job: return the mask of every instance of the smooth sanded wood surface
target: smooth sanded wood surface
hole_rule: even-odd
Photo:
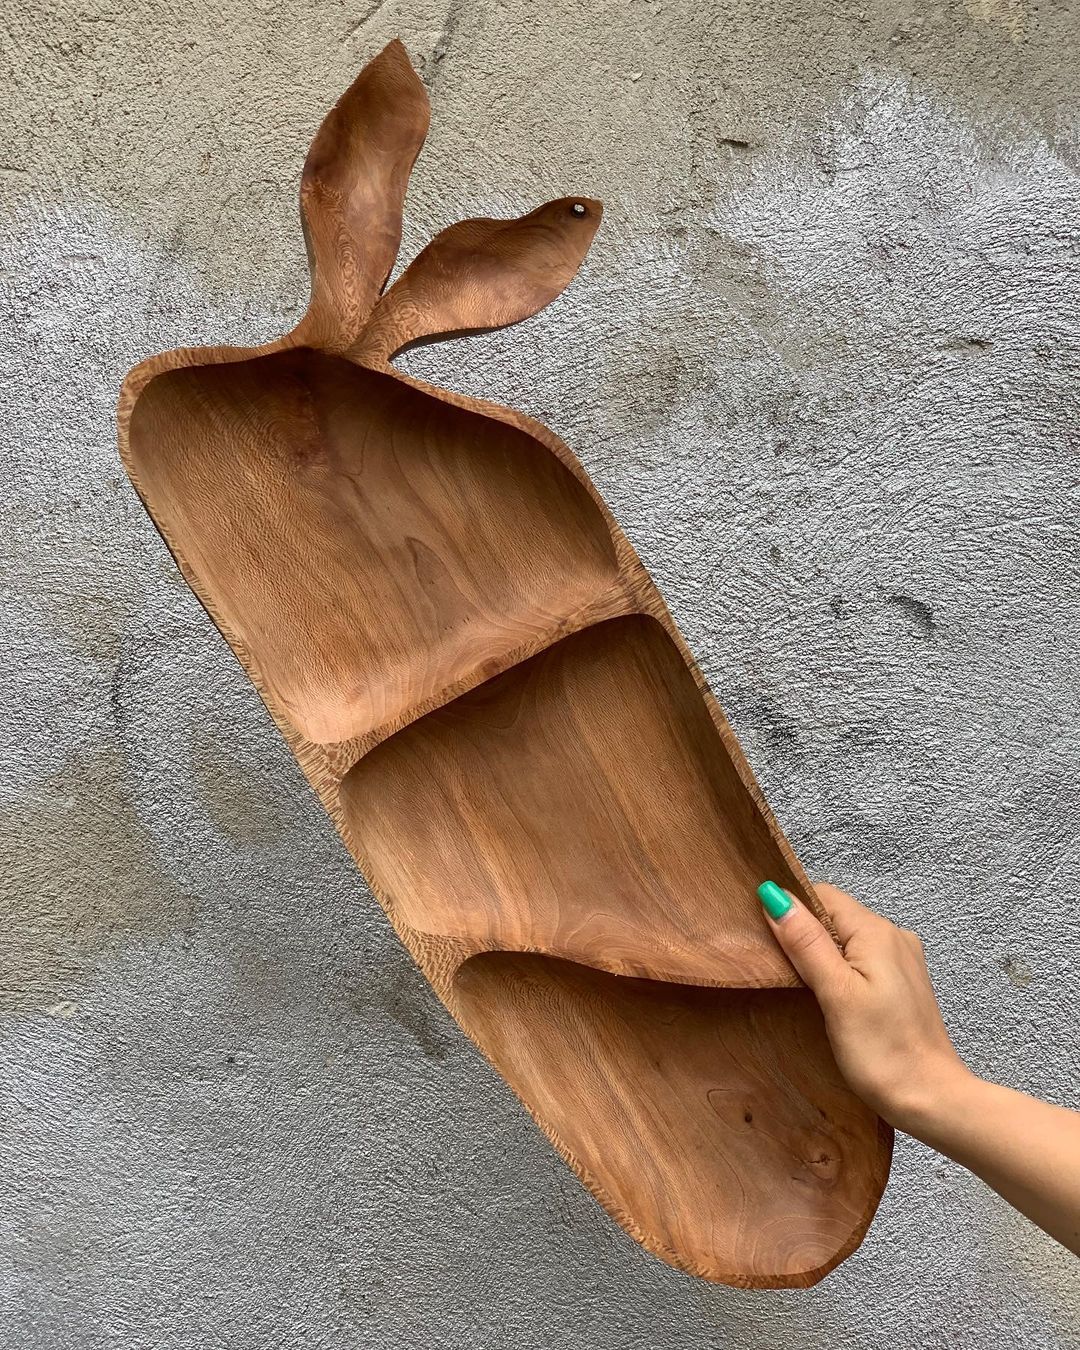
[[[816,1006],[772,940],[753,893],[766,876],[817,904],[661,597],[572,452],[528,416],[423,384],[392,369],[391,357],[414,342],[513,323],[539,311],[571,281],[601,221],[599,202],[563,197],[511,221],[471,220],[442,231],[383,295],[400,239],[402,198],[429,121],[426,94],[397,42],[367,66],[318,132],[304,168],[300,202],[312,268],[312,305],[294,332],[260,349],[186,349],[150,358],[130,374],[120,399],[119,426],[123,462],[190,584],[235,650],[401,937],[453,1015],[505,1077],[560,1152],[606,1208],[652,1253],[701,1277],[755,1287],[812,1284],[861,1241],[887,1177],[892,1134],[840,1081]]]
[[[603,517],[575,476],[523,430],[439,401],[383,373],[308,348],[294,348],[250,361],[178,369],[155,379],[138,402],[131,423],[133,443],[154,445],[143,474],[146,486],[161,502],[159,521],[189,544],[184,551],[200,574],[212,577],[218,608],[245,644],[270,694],[300,732],[314,742],[336,742],[365,733],[447,687],[487,672],[487,663],[507,647],[547,633],[617,576],[617,560]]]
[[[579,632],[397,733],[360,761],[345,780],[342,794],[347,818],[375,876],[407,923],[420,931],[466,937],[480,948],[513,951],[539,949],[616,973],[691,983],[741,986],[789,984],[795,976],[761,919],[753,886],[762,871],[785,870],[783,857],[734,770],[691,674],[661,624],[652,618],[628,615]]]
[[[738,1285],[803,1284],[803,1275],[835,1260],[867,1222],[881,1184],[878,1118],[848,1092],[834,1063],[816,1002],[806,989],[704,989],[611,976],[585,966],[534,955],[502,952],[474,957],[462,967],[457,980],[461,1009],[481,1034],[494,1063],[523,1098],[564,1125],[563,1145],[576,1155],[596,1159],[596,1177],[606,1204],[638,1234],[649,1234],[656,1251],[674,1263]]]

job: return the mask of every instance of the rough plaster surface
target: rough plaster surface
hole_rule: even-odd
[[[411,369],[539,414],[577,449],[662,587],[805,863],[923,933],[954,1036],[974,1068],[1056,1100],[1077,1102],[1078,935],[1067,915],[1080,888],[1080,320],[1080,144],[1076,95],[1080,13],[1062,0],[842,5],[828,0],[547,0],[368,0],[3,3],[7,54],[0,490],[3,913],[0,934],[0,1343],[27,1350],[284,1346],[640,1350],[1076,1345],[1080,1292],[1076,1264],[960,1169],[901,1138],[886,1200],[861,1251],[810,1293],[743,1293],[698,1283],[653,1261],[604,1217],[454,1026],[397,945],[229,652],[185,587],[122,475],[114,448],[113,399],[125,369],[150,352],[195,341],[255,342],[291,326],[304,300],[304,257],[294,201],[302,155],[319,118],[367,57],[400,33],[431,86],[435,124],[408,203],[406,258],[435,230],[469,213],[510,214],[573,190],[605,198],[607,219],[581,278],[549,312],[512,332],[416,353]]]

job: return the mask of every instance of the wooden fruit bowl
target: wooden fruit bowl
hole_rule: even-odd
[[[404,189],[429,123],[427,96],[397,41],[370,63],[323,123],[306,161],[300,198],[312,271],[312,304],[295,332],[260,349],[188,349],[157,355],[130,372],[119,402],[120,449],[126,469],[186,578],[244,665],[396,930],[454,1017],[505,1077],[555,1146],[610,1213],[652,1253],[702,1278],[754,1287],[811,1285],[852,1251],[864,1235],[887,1178],[892,1134],[841,1082],[816,1005],[772,940],[753,893],[757,881],[772,877],[821,911],[656,588],[572,452],[545,427],[518,412],[435,388],[390,369],[390,358],[415,341],[508,325],[538,311],[572,279],[601,220],[598,202],[568,197],[513,221],[469,220],[442,232],[383,295],[399,244]]]

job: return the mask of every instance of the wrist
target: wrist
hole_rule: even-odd
[[[889,1103],[889,1109],[883,1113],[892,1125],[936,1148],[938,1141],[949,1136],[955,1128],[975,1107],[979,1090],[987,1085],[956,1058],[926,1069]]]

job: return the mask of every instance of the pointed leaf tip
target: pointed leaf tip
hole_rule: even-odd
[[[521,217],[508,220],[479,218],[467,220],[443,230],[415,259],[377,306],[355,350],[358,359],[379,363],[414,342],[424,339],[507,326],[533,315],[558,296],[574,277],[593,239],[603,214],[600,201],[579,196],[556,199]]]
[[[410,172],[428,131],[430,108],[427,94],[400,39],[394,39],[364,68],[324,120],[311,145],[304,168],[301,189],[301,209],[312,272],[312,300],[302,337],[316,345],[343,348],[355,339],[384,286],[400,246],[402,209]]]

